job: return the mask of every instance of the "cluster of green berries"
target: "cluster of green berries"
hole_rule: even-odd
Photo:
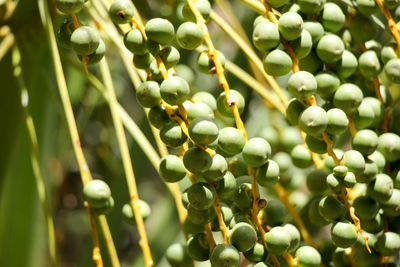
[[[190,266],[193,261],[210,261],[212,266],[239,266],[241,256],[254,263],[254,267],[268,266],[273,255],[282,261],[282,254],[293,254],[297,266],[313,267],[321,265],[350,266],[351,257],[356,257],[361,266],[378,266],[382,254],[395,261],[400,249],[400,124],[400,108],[395,106],[389,114],[384,108],[393,105],[389,86],[400,83],[400,59],[396,52],[391,38],[380,44],[373,40],[377,35],[387,33],[375,15],[380,10],[375,1],[360,0],[346,3],[327,2],[323,0],[272,0],[267,3],[282,13],[276,24],[264,16],[258,16],[253,23],[252,41],[255,48],[264,54],[262,60],[265,73],[275,77],[286,76],[284,86],[291,97],[286,108],[286,120],[278,119],[247,140],[241,130],[230,126],[222,126],[217,117],[233,118],[232,102],[242,114],[245,108],[245,98],[239,90],[231,89],[228,96],[222,91],[216,96],[204,90],[193,94],[190,85],[195,75],[191,69],[179,63],[180,53],[173,43],[186,50],[194,50],[204,43],[204,35],[187,3],[179,5],[184,21],[176,28],[168,19],[156,18],[148,20],[143,31],[138,27],[126,33],[123,39],[126,48],[133,53],[133,63],[136,68],[148,70],[148,79],[136,89],[136,98],[141,107],[149,109],[148,121],[159,130],[160,139],[169,149],[170,154],[163,156],[159,164],[160,177],[167,183],[179,182],[190,177],[195,181],[182,193],[182,202],[187,211],[184,229],[190,236],[186,244],[175,243],[164,254],[172,267]],[[59,44],[73,48],[78,55],[88,57],[88,63],[98,62],[104,54],[105,48],[96,31],[84,25],[74,30],[73,20],[67,19],[59,29]],[[316,231],[323,231],[330,224],[330,239],[321,239],[317,249],[302,242],[299,230],[292,222],[285,206],[272,192],[278,182],[290,192],[290,200]],[[99,214],[104,214],[114,205],[110,191],[105,182],[94,180],[84,187],[85,200]],[[211,249],[204,225],[210,224],[213,231],[220,231],[220,226],[214,206],[218,197],[224,222],[229,230],[229,244],[218,244]],[[110,19],[117,24],[131,23],[134,13],[134,6],[130,0],[115,0],[109,10]],[[253,196],[253,184],[248,172],[249,167],[254,171],[257,189],[261,194],[261,203],[258,214],[270,228],[263,237],[252,220]],[[206,49],[197,55],[196,66],[199,72],[211,75],[217,73],[214,63]],[[84,1],[56,0],[57,8],[65,14],[75,13],[83,7]],[[329,152],[328,139],[332,141],[339,164],[329,155],[323,158],[324,166],[316,170],[312,153],[323,155]],[[211,4],[208,0],[192,1],[206,21],[210,16]],[[136,218],[128,203],[122,210],[128,222],[134,223]],[[362,235],[355,224],[348,208],[349,204],[353,206],[361,225]],[[383,1],[386,7],[400,14],[397,1]],[[151,209],[145,202],[140,202],[142,217],[148,217]],[[344,200],[346,190],[358,192],[354,199]],[[164,78],[159,68],[160,59],[164,64],[169,76]],[[216,56],[223,66],[226,58],[219,50]],[[368,244],[373,252],[367,253],[363,236],[368,236]],[[190,147],[180,156],[177,148],[185,145]],[[315,97],[318,105],[309,105],[309,97]],[[351,126],[358,130],[352,137],[349,133]],[[178,121],[187,122],[187,133]],[[380,130],[387,121],[389,131]],[[298,129],[306,133],[304,143]],[[299,71],[292,72],[297,59]]]

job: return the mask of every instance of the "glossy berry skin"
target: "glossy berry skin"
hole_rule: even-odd
[[[288,90],[292,95],[298,99],[303,100],[311,96],[316,92],[317,86],[317,82],[315,78],[311,73],[304,71],[300,71],[295,73],[289,78],[288,83]]]
[[[292,60],[289,55],[285,52],[279,49],[276,49],[268,53],[266,53],[263,59],[263,66],[266,73],[273,76],[280,76],[285,75],[290,72],[290,71],[292,67]]]
[[[110,197],[104,206],[100,208],[93,208],[93,210],[94,214],[99,215],[105,215],[109,213],[111,211],[115,204],[113,197]]]
[[[400,235],[397,233],[391,232],[387,232],[378,237],[376,244],[376,248],[381,254],[385,256],[389,256],[397,253],[400,249]]]
[[[316,51],[318,56],[323,62],[328,63],[334,63],[340,60],[344,51],[344,44],[342,40],[337,36],[332,34],[327,34],[320,39],[317,45]]]
[[[317,84],[317,92],[320,97],[326,100],[330,100],[337,89],[340,85],[340,80],[338,76],[334,73],[330,71],[325,71],[318,73],[315,77]]]
[[[226,99],[225,92],[223,92],[218,96],[217,101],[217,108],[220,113],[224,116],[229,117],[233,117],[233,113],[232,106],[228,103]],[[240,114],[243,112],[245,106],[245,102],[244,98],[241,93],[235,90],[231,89],[230,92],[230,103],[236,103],[238,109]]]
[[[187,208],[188,214],[187,216],[189,220],[193,223],[197,225],[203,225],[212,222],[216,214],[212,206],[211,208],[204,210],[199,210],[194,208],[189,204]]]
[[[322,217],[329,221],[337,221],[341,219],[344,215],[346,211],[346,207],[335,197],[333,195],[329,194],[321,199],[319,203],[319,212]]]
[[[223,179],[222,179],[215,184],[215,188],[220,199],[223,200],[227,200],[232,199],[232,198],[235,194],[237,190],[237,182],[235,178],[231,172],[227,171],[223,177]]]
[[[65,48],[71,48],[71,46],[70,39],[72,34],[75,29],[74,25],[74,21],[71,19],[65,19],[62,24],[61,24],[57,33],[57,38],[58,44]]]
[[[369,183],[367,189],[368,195],[378,202],[384,202],[389,200],[393,192],[393,181],[390,176],[389,176],[385,174],[381,173],[376,175],[376,179]]]
[[[365,160],[361,153],[355,150],[349,150],[344,153],[343,158],[343,165],[347,167],[349,171],[354,173],[357,176],[363,173],[365,169]]]
[[[161,98],[169,104],[174,105],[182,104],[188,98],[190,91],[188,83],[183,78],[176,76],[170,76],[163,81],[160,86],[160,90]]]
[[[234,246],[226,244],[218,244],[213,248],[211,252],[210,257],[211,266],[214,267],[222,267],[220,266],[229,267],[238,267],[240,262],[240,255],[238,251]]]
[[[272,199],[267,202],[267,204],[263,210],[265,217],[268,222],[268,225],[272,227],[282,225],[285,220],[287,219],[288,213],[288,212],[285,206],[280,200]]]
[[[255,47],[259,50],[264,52],[274,48],[278,46],[280,43],[280,36],[278,28],[275,24],[267,20],[262,20],[264,21],[259,22],[254,28],[252,36],[252,40]]]
[[[345,248],[350,247],[356,242],[358,237],[358,233],[356,227],[352,224],[349,222],[337,222],[332,226],[331,231],[331,237],[333,241],[338,247]]]
[[[187,195],[189,203],[193,208],[200,210],[205,210],[211,207],[212,207],[213,204],[215,200],[215,192],[214,187],[206,183],[195,183],[190,186],[187,191]]]
[[[205,233],[198,233],[189,238],[188,242],[187,240],[187,245],[189,254],[193,260],[198,261],[205,261],[209,259],[209,246],[206,235]]]
[[[293,165],[294,165],[299,168],[305,168],[309,167],[313,164],[312,157],[312,156],[309,150],[303,145],[297,145],[292,149],[291,153],[290,153]]]
[[[243,253],[243,254],[245,257],[247,259],[253,262],[261,262],[265,260],[268,255],[268,253],[262,244],[258,243],[256,243],[251,249]]]
[[[122,213],[125,220],[127,222],[131,224],[136,225],[135,215],[133,211],[133,209],[130,203],[128,203],[124,205],[122,209]],[[151,210],[150,206],[146,202],[142,200],[138,200],[138,203],[140,211],[140,216],[145,220],[150,216]]]
[[[232,156],[237,154],[241,152],[246,142],[245,138],[241,132],[237,129],[233,127],[223,127],[219,132],[218,141],[218,145],[223,151]]]
[[[218,154],[216,154],[212,159],[212,163],[210,167],[207,171],[203,172],[202,175],[208,182],[217,182],[223,179],[223,178],[225,174],[228,170],[228,165],[225,158],[222,156]]]
[[[164,144],[165,144],[170,147],[177,147],[182,145],[187,139],[186,135],[184,133],[178,123],[174,122],[169,122],[160,129],[160,134],[159,132],[160,137]]]
[[[244,222],[239,222],[234,226],[230,232],[230,243],[238,249],[239,251],[244,252],[249,250],[256,244],[257,238],[257,234],[253,227],[249,224]]]
[[[295,98],[291,98],[293,99],[289,100],[288,104],[286,108],[286,118],[292,126],[293,125],[298,125],[300,115],[306,108],[306,107],[302,102]]]
[[[257,169],[255,173],[256,180],[258,184],[264,187],[269,187],[275,185],[279,180],[279,166],[276,162],[272,160],[268,160],[265,164]]]
[[[170,118],[169,117],[165,110],[158,106],[154,106],[156,107],[151,108],[148,114],[148,117],[151,124],[158,129],[160,129],[165,125],[170,122]]]
[[[308,215],[309,219],[312,224],[312,225],[321,226],[319,227],[329,224],[329,221],[326,220],[320,215],[319,210],[319,203],[320,199],[317,198],[312,201],[311,202],[308,208]]]
[[[169,264],[173,267],[182,267],[189,266],[192,264],[192,260],[185,245],[178,243],[174,243],[168,247],[165,253],[165,256]]]
[[[322,23],[324,27],[328,32],[335,33],[341,30],[343,27],[345,23],[345,16],[342,10],[337,4],[333,3],[326,3],[324,6],[322,14]]]
[[[288,252],[293,252],[296,250],[300,243],[301,237],[300,233],[296,226],[295,226],[292,224],[285,224],[283,227],[284,229],[288,231],[291,237],[290,248],[289,246]]]
[[[154,60],[154,58],[150,53],[146,53],[142,55],[137,54],[133,56],[133,63],[135,67],[141,69],[145,69],[149,68],[151,64]]]
[[[398,58],[397,57],[397,55],[395,51],[392,46],[384,46],[381,50],[380,57],[383,63],[385,64],[392,59]]]
[[[372,78],[378,76],[381,71],[381,65],[378,57],[375,51],[370,50],[365,52],[359,57],[358,62],[359,60],[358,66],[360,71],[362,75],[368,78]]]
[[[195,93],[192,98],[193,101],[196,102],[201,102],[206,104],[215,112],[217,108],[216,105],[216,100],[214,96],[208,92],[202,91]]]
[[[200,145],[207,145],[211,143],[217,139],[219,132],[218,127],[212,120],[204,118],[195,118],[189,125],[189,130],[188,128],[190,138],[197,144]]]
[[[256,138],[251,138],[245,145],[243,148],[242,152],[243,158],[249,166],[256,167],[260,167],[266,163],[268,159],[271,155],[271,148],[269,143],[264,139],[259,137],[254,137]]]
[[[304,132],[313,136],[318,136],[322,134],[326,129],[328,124],[328,117],[326,111],[320,107],[316,106],[310,106],[301,113],[299,120],[299,125],[300,127]]]
[[[298,4],[301,12],[305,14],[318,14],[322,9],[326,1],[324,0],[301,0],[297,2],[299,3]]]
[[[339,77],[343,78],[347,78],[353,74],[357,69],[358,65],[358,61],[354,54],[347,50],[343,50],[342,58],[337,62],[336,63],[336,70]]]
[[[303,29],[301,33],[300,37],[299,37],[291,42],[290,44],[292,47],[297,58],[300,59],[304,58],[311,52],[312,46],[312,38],[309,32],[308,31]]]
[[[180,58],[180,54],[178,50],[175,47],[171,46],[166,46],[160,50],[159,55],[161,58],[166,68],[169,69],[175,66],[179,62]]]
[[[125,34],[124,37],[124,44],[126,48],[130,51],[135,54],[142,55],[146,54],[148,51],[146,47],[145,40],[141,32],[137,29],[133,29]]]
[[[305,21],[303,25],[303,28],[309,32],[312,38],[312,42],[313,44],[317,43],[324,34],[324,29],[320,23],[316,21]]]
[[[209,17],[211,10],[211,5],[209,1],[207,0],[199,0],[197,1],[193,1],[194,5],[199,11],[203,18],[207,21]],[[196,18],[192,11],[187,3],[185,3],[184,7],[183,5],[182,13],[183,17],[186,21],[195,22],[196,22]]]
[[[337,89],[333,98],[333,102],[335,106],[336,107],[341,109],[346,113],[348,114],[354,112],[360,106],[361,102],[363,99],[363,94],[361,90],[357,85],[349,83],[344,83],[346,84],[343,84]]]
[[[165,45],[169,43],[174,39],[175,31],[173,26],[172,23],[165,19],[159,18],[155,18],[148,21],[145,26],[145,31],[147,36],[149,40],[153,41],[162,45]]]
[[[367,196],[358,196],[353,202],[353,206],[355,209],[355,214],[361,219],[365,220],[369,220],[375,218],[380,208],[377,202],[371,198]]]
[[[183,161],[186,168],[188,170],[193,173],[198,173],[203,172],[209,169],[212,164],[212,159],[210,155],[206,152],[200,148],[196,147],[193,147],[186,151],[183,157]]]
[[[196,66],[199,71],[205,74],[216,74],[216,69],[215,65],[213,61],[209,56],[208,52],[207,50],[200,53],[199,54],[196,60]],[[222,52],[218,51],[217,52],[217,57],[223,67],[225,64],[225,57]]]
[[[88,0],[56,0],[55,3],[58,10],[65,14],[71,14],[79,12],[83,7],[85,3]]]
[[[196,103],[192,103],[187,109],[187,117],[189,121],[191,121],[197,118],[201,118],[214,119],[214,113],[212,109],[205,103],[199,102],[194,102]]]
[[[365,156],[367,156],[373,153],[377,147],[378,145],[378,138],[377,134],[373,131],[368,129],[363,129],[365,130],[358,131],[354,137],[353,138],[352,144],[352,148],[358,151]]]
[[[198,47],[203,41],[203,33],[200,28],[196,23],[190,22],[183,22],[178,28],[176,34],[176,38],[179,45],[183,48],[188,50],[192,50]]]
[[[94,53],[88,55],[86,59],[83,57],[78,55],[78,56],[81,61],[86,60],[86,64],[90,65],[95,64],[96,64],[101,61],[101,60],[104,56],[106,51],[106,47],[104,42],[100,39],[99,45]]]
[[[91,54],[95,52],[98,47],[100,42],[100,38],[98,32],[94,29],[88,26],[82,26],[76,29],[75,29],[71,36],[71,46],[75,52],[79,55],[86,56]]]
[[[372,39],[374,39],[378,32],[378,27],[377,25],[371,16],[366,16],[359,13],[357,13],[353,18],[350,28],[351,36],[358,42],[362,43]],[[367,31],[361,29],[363,29],[370,29]]]
[[[307,135],[305,141],[306,144],[310,151],[321,154],[327,153],[327,147],[325,141],[321,138],[314,137],[310,135]]]
[[[159,172],[161,177],[167,182],[175,182],[179,181],[185,177],[186,173],[186,171],[182,161],[180,158],[174,155],[165,155],[161,160],[159,166]]]
[[[268,251],[269,252],[276,255],[280,255],[284,253],[289,249],[291,240],[291,236],[289,232],[283,227],[279,226],[275,227],[274,227],[268,232],[264,235],[265,244]]]
[[[147,108],[151,108],[160,104],[161,99],[160,92],[160,88],[157,82],[151,81],[146,81],[141,84],[136,90],[136,97],[138,101],[142,106]]]
[[[100,208],[105,207],[111,195],[111,191],[109,187],[104,181],[95,179],[97,180],[92,180],[84,186],[83,191],[85,201],[91,206],[95,208]]]
[[[307,187],[311,192],[313,194],[319,196],[323,195],[328,189],[328,187],[326,183],[326,177],[327,177],[329,173],[325,170],[321,169],[317,169],[312,171],[307,175],[307,177],[306,181]]]
[[[129,0],[115,0],[110,7],[109,12],[110,17],[113,22],[117,24],[125,24],[130,22],[134,14],[134,8],[133,3]]]
[[[388,200],[383,202],[380,204],[383,210],[385,215],[389,216],[394,217],[400,216],[400,190],[395,188],[394,188],[391,196]]]
[[[296,39],[300,36],[303,29],[303,21],[300,15],[296,13],[292,12],[288,12],[283,14],[282,15],[279,19],[278,23],[278,27],[279,31],[283,38],[290,41]]]
[[[378,151],[382,153],[387,161],[392,162],[398,160],[400,157],[400,137],[397,135],[393,133],[385,133],[381,135],[380,135],[378,139]]]
[[[321,262],[321,256],[319,252],[314,248],[310,246],[303,246],[296,250],[295,258],[297,259],[298,265],[300,267],[316,267],[320,266]]]

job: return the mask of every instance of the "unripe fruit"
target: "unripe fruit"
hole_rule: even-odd
[[[239,251],[244,252],[249,250],[256,244],[257,238],[257,234],[253,227],[249,224],[248,223],[240,222],[235,225],[230,232],[230,243],[238,249]]]
[[[83,7],[83,6],[87,0],[57,0],[55,1],[56,7],[57,9],[66,14],[71,14],[79,12]]]
[[[176,33],[176,38],[178,43],[182,48],[190,50],[197,48],[203,41],[203,33],[198,25],[192,22],[185,22],[179,26]]]
[[[296,13],[292,12],[288,12],[283,14],[282,15],[279,19],[278,24],[279,31],[284,39],[289,40],[294,40],[300,37],[301,33],[303,29],[303,21],[300,15]]]
[[[84,186],[83,191],[85,201],[87,201],[89,205],[95,208],[101,208],[105,206],[111,196],[111,191],[109,187],[104,181],[96,179],[97,180],[92,180]]]
[[[222,266],[227,267],[235,267],[239,266],[240,259],[240,255],[236,248],[231,245],[223,244],[219,244],[215,246],[211,252],[210,257],[211,266],[214,267],[218,267]]]
[[[122,211],[123,216],[126,221],[127,222],[134,225],[136,224],[135,215],[133,211],[133,209],[130,203],[128,203],[123,206]],[[150,206],[144,201],[142,200],[138,200],[138,203],[140,211],[140,216],[145,220],[150,216],[151,210]]]
[[[188,170],[193,173],[198,173],[203,172],[209,169],[212,164],[212,159],[210,155],[205,151],[200,148],[196,147],[193,147],[186,151],[183,157],[183,162],[187,170]]]
[[[345,248],[352,246],[357,240],[358,236],[358,234],[357,230],[355,226],[349,222],[338,222],[333,225],[331,229],[331,236],[333,241],[338,247]]]
[[[245,102],[244,98],[241,93],[235,90],[231,89],[230,91],[229,104],[226,99],[225,92],[223,92],[218,96],[217,101],[217,108],[219,112],[223,115],[227,117],[233,117],[233,112],[232,105],[234,102],[237,106],[238,110],[240,114],[243,112],[245,106]]]
[[[168,104],[175,105],[182,104],[188,98],[190,91],[190,89],[188,83],[183,78],[176,76],[172,76],[167,78],[161,83],[160,88],[160,92],[162,99],[168,103]]]
[[[189,130],[188,128],[190,138],[197,144],[200,145],[207,145],[211,143],[215,140],[217,139],[218,135],[219,132],[218,127],[212,120],[204,118],[197,118],[192,121],[189,125]]]
[[[260,167],[266,163],[268,159],[271,155],[271,148],[269,144],[265,139],[257,137],[253,138],[251,138],[245,145],[242,152],[243,158],[249,166],[256,167]]]
[[[134,14],[134,8],[133,3],[129,0],[115,0],[110,7],[109,11],[109,15],[110,15],[112,21],[117,24],[125,24],[130,22]]]
[[[165,155],[161,160],[160,162],[159,169],[160,176],[167,182],[175,182],[179,181],[185,177],[186,173],[185,167],[181,159],[178,157],[174,155]]]
[[[276,226],[278,227],[273,227],[270,231],[265,234],[264,238],[266,247],[269,252],[273,254],[280,255],[284,253],[288,250],[290,246],[291,238],[290,234],[284,227]]]
[[[145,26],[145,31],[147,36],[149,40],[156,42],[162,45],[168,44],[169,43],[174,39],[175,31],[173,25],[168,20],[160,18],[155,18],[148,21]]]
[[[100,42],[100,38],[98,32],[94,29],[88,26],[82,26],[76,29],[75,29],[71,36],[71,46],[78,55],[86,56],[91,54],[95,52],[98,47]]]

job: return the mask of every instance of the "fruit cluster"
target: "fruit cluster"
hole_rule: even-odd
[[[143,25],[135,17],[134,4],[129,0],[115,0],[109,8],[109,16],[114,23],[133,25],[132,29],[123,34],[123,44],[133,55],[133,67],[146,71],[147,77],[136,89],[137,102],[148,111],[148,120],[159,132],[159,138],[169,149],[169,153],[161,158],[158,170],[161,177],[166,183],[175,183],[188,179],[192,184],[182,192],[182,202],[188,214],[182,229],[187,235],[187,242],[172,244],[164,254],[171,266],[190,266],[195,261],[210,261],[212,266],[238,266],[244,258],[254,267],[268,266],[286,262],[291,266],[377,266],[383,263],[397,265],[400,245],[400,175],[398,171],[400,159],[400,107],[392,100],[391,93],[400,80],[399,35],[397,28],[384,26],[393,22],[390,13],[398,14],[397,1],[374,1],[358,0],[353,2],[316,0],[280,0],[262,1],[262,14],[254,19],[251,44],[262,54],[263,71],[274,79],[282,75],[281,87],[287,88],[280,100],[286,107],[284,117],[264,128],[249,138],[240,116],[248,102],[240,90],[231,89],[224,75],[224,67],[227,61],[222,52],[215,49],[205,24],[212,14],[212,4],[207,0],[191,0],[177,5],[184,21],[177,28],[165,18],[152,18]],[[66,19],[60,27],[58,39],[60,45],[72,48],[86,64],[98,63],[105,55],[105,45],[94,28],[81,25],[73,14],[73,19]],[[216,96],[206,91],[192,92],[193,70],[180,63],[180,48],[197,53],[196,66],[201,73],[217,76],[222,87]],[[114,204],[109,187],[102,180],[93,180],[84,187],[85,200],[96,214],[106,214]],[[80,10],[86,1],[56,0],[56,6],[62,13],[71,14]],[[128,203],[121,211],[128,222],[135,223],[135,215]],[[140,200],[140,216],[144,219],[150,215],[150,206]],[[317,232],[322,233],[328,224],[329,237],[314,241]],[[215,232],[221,232],[223,241],[215,242]],[[378,34],[384,36],[381,43],[375,41]]]

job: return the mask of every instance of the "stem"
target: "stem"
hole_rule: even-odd
[[[258,1],[252,0],[240,0],[240,1],[248,6],[258,13],[262,15],[264,15],[266,14],[266,10],[263,4]]]
[[[213,188],[215,193],[214,209],[217,215],[218,220],[221,232],[224,240],[224,243],[227,244],[229,243],[228,230],[225,224],[222,213],[220,207],[221,209],[220,201],[216,190],[214,186],[212,185]]]
[[[92,258],[94,262],[95,262],[97,267],[103,267],[103,263],[102,258],[100,253],[99,240],[98,235],[96,229],[94,216],[93,211],[89,205],[85,205],[87,206],[87,210],[90,215],[90,221],[92,236],[94,242],[93,253]]]
[[[40,157],[36,132],[33,120],[28,109],[29,99],[28,91],[25,85],[22,75],[22,69],[20,63],[20,53],[18,47],[14,45],[13,56],[14,75],[21,90],[21,102],[25,121],[25,125],[27,130],[31,148],[30,154],[31,162],[39,198],[45,219],[48,237],[50,260],[52,265],[58,267],[59,265],[57,254],[55,234],[54,223],[53,219],[51,215],[51,210],[48,202],[48,198],[42,171],[40,167],[39,159]]]
[[[140,245],[144,255],[145,265],[151,267],[154,265],[150,249],[148,243],[146,231],[144,225],[143,219],[140,212],[139,197],[135,178],[128,146],[122,122],[118,114],[118,107],[112,79],[106,59],[105,57],[100,63],[100,67],[106,89],[109,95],[110,99],[109,105],[115,129],[120,150],[129,191],[131,205],[135,215],[135,219],[140,237],[139,245]]]
[[[47,33],[53,62],[55,70],[57,83],[63,107],[74,152],[78,164],[83,185],[87,184],[92,178],[80,144],[80,140],[73,112],[71,103],[69,98],[68,91],[57,46],[52,22],[47,3],[45,0],[38,0],[38,5],[42,23]],[[119,261],[115,254],[109,254],[112,262],[117,264],[112,266],[120,266]],[[107,242],[108,250],[109,251],[115,251],[115,246],[113,242]],[[101,222],[101,226],[104,230],[108,230],[108,224],[104,218]],[[104,233],[105,236],[112,235],[109,233]]]
[[[292,255],[288,253],[283,254],[282,256],[286,261],[288,263],[289,267],[294,267],[295,265],[294,260]]]
[[[391,32],[393,36],[396,41],[398,52],[399,54],[400,52],[400,35],[398,29],[397,31],[396,23],[393,19],[389,11],[384,4],[382,0],[375,0],[378,5],[380,8],[387,21]]]
[[[245,41],[239,36],[231,26],[227,23],[216,13],[212,11],[210,14],[210,18],[217,24],[218,24],[223,31],[229,36],[231,37],[233,41],[237,44],[246,55],[257,67],[273,90],[278,96],[285,107],[286,107],[288,101],[285,95],[276,81],[273,77],[265,73],[262,62],[254,51],[251,46],[247,45]]]

